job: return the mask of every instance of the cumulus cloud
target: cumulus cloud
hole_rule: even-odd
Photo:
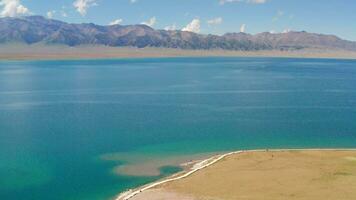
[[[282,33],[287,33],[291,32],[291,29],[288,28],[284,30],[283,29]]]
[[[217,17],[219,18],[215,18],[207,21],[208,24],[211,25],[218,25],[222,23],[223,22],[223,18],[221,17]]]
[[[285,15],[284,11],[279,10],[279,12],[278,10],[274,18],[273,17],[273,21],[277,21],[282,17]]]
[[[200,31],[200,26],[201,28],[200,21],[199,19],[193,19],[187,26],[182,29],[182,31],[186,31],[190,32],[199,33]]]
[[[241,3],[239,2],[244,3],[259,4],[263,4],[267,2],[267,0],[219,0],[219,4],[222,5],[229,3]]]
[[[53,15],[57,12],[54,10],[49,11],[47,12],[47,16],[50,20],[51,19],[55,16]]]
[[[23,15],[29,14],[30,12],[28,8],[21,4],[20,0],[0,0],[0,7],[2,7],[0,14],[1,17],[15,17]]]
[[[121,24],[123,21],[123,19],[117,19],[109,23],[110,26],[115,25]]]
[[[176,24],[171,24],[173,25],[166,26],[164,29],[164,30],[169,31],[177,30]]]
[[[147,21],[141,23],[141,24],[146,25],[152,27],[156,24],[157,20],[156,21],[156,17],[153,17],[151,18]]]
[[[242,24],[240,28],[240,32],[243,33],[245,33],[246,28],[246,24]]]
[[[251,3],[258,4],[262,4],[267,2],[267,0],[249,0],[246,2]]]
[[[222,5],[226,4],[227,3],[243,2],[243,0],[219,0],[219,4]]]
[[[280,32],[281,31],[277,31],[273,30],[269,31],[270,34],[281,34],[282,33],[283,34],[288,33],[294,31],[291,29],[288,28],[284,29],[284,30]]]
[[[66,17],[64,18],[68,17],[68,15],[65,11],[61,11],[61,13],[62,17]]]
[[[95,6],[97,5],[96,0],[75,0],[73,4],[73,5],[78,12],[83,16],[85,16],[87,12],[87,9],[90,7]]]

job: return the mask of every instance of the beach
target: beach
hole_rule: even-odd
[[[349,51],[333,49],[308,49],[288,51],[271,50],[251,51],[235,51],[215,49],[209,50],[173,49],[175,48],[162,48],[148,47],[144,48],[126,47],[92,46],[85,45],[72,47],[61,45],[50,45],[36,44],[32,45],[16,44],[4,44],[0,46],[0,60],[61,60],[84,59],[106,59],[129,58],[155,58],[178,57],[263,57],[308,58],[323,58],[346,59],[356,59],[356,51]]]
[[[185,200],[218,199],[222,200],[229,199],[298,199],[355,199],[356,193],[354,189],[356,185],[356,150],[326,149],[313,149],[311,150],[270,150],[238,151],[212,157],[206,160],[197,163],[189,170],[185,172],[167,179],[127,192],[119,196],[116,200],[126,200],[131,199],[136,200],[151,199],[149,200],[170,199]]]

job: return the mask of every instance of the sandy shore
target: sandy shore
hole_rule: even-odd
[[[182,179],[186,178],[197,172],[214,164],[228,156],[235,154],[238,154],[244,152],[242,151],[236,151],[238,152],[233,152],[215,156],[209,158],[204,160],[193,163],[191,168],[185,172],[178,174],[174,175],[174,176],[161,181],[159,181],[137,189],[125,192],[119,195],[116,199],[117,200],[128,200],[133,198],[141,193],[159,186],[168,183]]]
[[[340,50],[326,50],[314,49],[294,51],[236,51],[214,50],[185,50],[177,49],[155,48],[131,48],[127,47],[123,48],[102,46],[80,46],[76,47],[60,46],[11,44],[13,45],[0,45],[0,60],[47,60],[78,59],[94,59],[117,58],[141,58],[180,57],[215,57],[213,56],[222,57],[288,57],[303,58],[329,58],[352,59],[356,59],[356,52],[352,52]]]
[[[126,200],[130,199],[137,200],[154,200],[169,199],[173,200],[228,199],[264,199],[268,200],[291,199],[351,199],[356,199],[356,171],[356,150],[352,149],[345,150],[337,149],[324,150],[316,149],[310,150],[272,150],[239,151],[212,157],[196,164],[189,170],[169,178],[125,193],[116,198],[119,200]]]

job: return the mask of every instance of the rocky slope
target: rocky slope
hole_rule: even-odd
[[[197,34],[178,30],[174,31],[157,30],[145,25],[130,25],[124,26],[120,25],[106,26],[95,25],[91,23],[87,24],[74,24],[66,23],[61,21],[48,19],[40,16],[30,16],[19,18],[0,18],[0,43],[18,43],[33,44],[37,43],[50,44],[62,44],[70,46],[85,45],[104,45],[116,47],[129,46],[137,47],[141,48],[146,47],[158,47],[188,49],[213,49],[236,50],[248,51],[255,50],[293,50],[310,48],[331,49],[336,49],[356,51],[356,42],[344,40],[332,35],[327,35],[302,32],[293,32],[273,34],[267,32],[254,35],[243,33],[228,33],[222,36]]]

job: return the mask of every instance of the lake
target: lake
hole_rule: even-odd
[[[107,200],[125,190],[150,182],[179,171],[178,161],[199,155],[233,150],[275,148],[356,148],[356,60],[269,58],[148,58],[143,59],[78,60],[58,61],[0,61],[0,199],[53,200]]]

